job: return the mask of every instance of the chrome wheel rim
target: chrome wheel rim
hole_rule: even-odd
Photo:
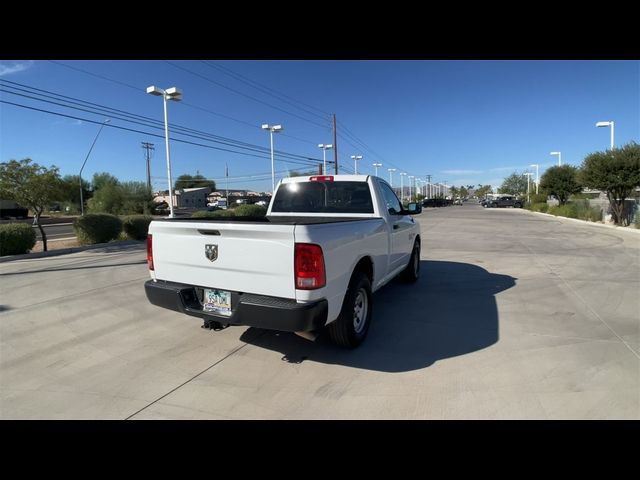
[[[367,297],[367,292],[362,288],[358,290],[354,304],[353,321],[354,329],[357,334],[361,333],[364,329],[366,322],[368,310]]]

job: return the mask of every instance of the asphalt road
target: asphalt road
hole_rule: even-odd
[[[44,230],[48,241],[53,240],[75,238],[75,233],[73,229],[72,223],[62,223],[64,224],[59,224],[43,225]],[[40,228],[33,226],[34,230],[36,233],[37,240],[40,241],[41,237]]]
[[[334,347],[321,337],[313,343],[293,335],[236,326],[217,332],[201,329],[199,320],[152,306],[146,300],[142,284],[148,278],[143,245],[95,250],[53,257],[0,263],[0,418],[234,419],[496,419],[640,419],[640,234],[590,226],[513,209],[484,209],[474,204],[426,211],[416,217],[423,227],[422,278],[412,287],[393,282],[374,295],[374,316],[368,339],[358,350],[348,351]]]

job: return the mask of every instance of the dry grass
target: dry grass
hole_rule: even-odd
[[[47,245],[49,251],[69,248],[81,246],[76,238],[71,240],[48,240]],[[41,241],[37,241],[34,247],[30,252],[43,252],[43,245]]]

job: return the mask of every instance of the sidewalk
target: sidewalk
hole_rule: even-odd
[[[640,235],[640,229],[636,228],[633,224],[625,227],[613,225],[605,224],[598,222],[587,221],[587,220],[576,219],[539,212],[535,212],[525,209],[519,209],[527,213],[537,215],[542,215],[565,221],[602,228],[613,229],[617,231],[629,232]]]

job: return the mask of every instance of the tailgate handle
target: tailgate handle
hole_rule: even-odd
[[[220,235],[220,231],[218,230],[208,230],[198,229],[198,231],[200,234],[207,235],[211,235],[218,236]]]

